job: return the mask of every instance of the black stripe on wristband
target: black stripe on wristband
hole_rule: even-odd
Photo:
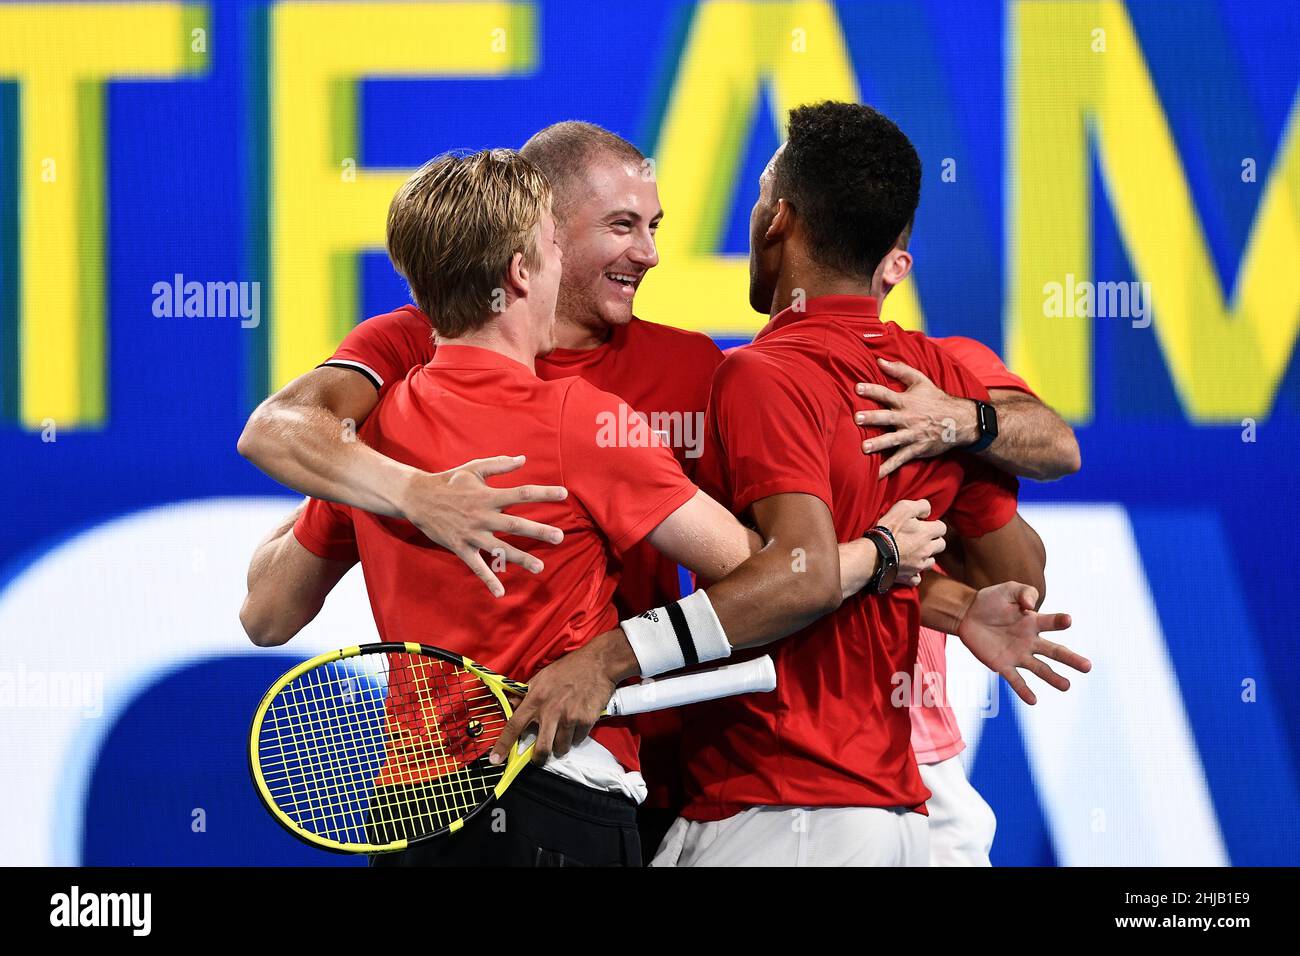
[[[686,666],[692,666],[700,663],[689,626],[678,602],[675,601],[666,605],[665,608],[675,632]]]

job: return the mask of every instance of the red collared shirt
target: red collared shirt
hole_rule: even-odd
[[[923,336],[880,321],[874,298],[828,295],[807,301],[805,312],[786,310],[769,322],[752,345],[730,354],[716,373],[709,406],[706,451],[697,477],[703,488],[742,516],[757,500],[783,493],[811,494],[827,504],[841,543],[858,538],[898,500],[928,498],[933,512],[965,536],[979,535],[1001,527],[1016,514],[1016,482],[959,453],[911,462],[883,480],[877,478],[880,456],[863,456],[860,442],[880,432],[854,425],[853,412],[871,404],[855,395],[856,382],[874,382],[901,390],[877,365],[877,357],[903,361],[923,372],[946,392],[987,401],[987,393],[974,376]],[[909,696],[901,691],[914,673],[920,606],[914,589],[897,589],[884,596],[855,595],[834,613],[764,650],[775,657],[779,680],[775,693],[731,698],[695,707],[685,731],[684,750],[689,803],[683,814],[694,820],[720,820],[755,805],[921,807],[928,796],[910,746]]]
[[[627,325],[615,327],[606,343],[588,350],[557,349],[536,361],[538,377],[549,380],[575,375],[618,397],[655,427],[667,433],[670,447],[687,476],[692,476],[702,448],[704,415],[712,377],[723,355],[707,335],[634,318]],[[425,365],[435,353],[430,320],[412,304],[361,322],[352,329],[325,365],[349,368],[367,377],[383,395],[413,367]],[[680,598],[678,567],[644,540],[621,554],[619,584],[613,599],[622,619]],[[642,754],[650,792],[648,806],[680,806],[676,733],[681,723],[677,710],[642,714],[633,721],[643,740]]]
[[[707,335],[633,318],[627,325],[615,327],[606,343],[588,350],[558,349],[536,360],[537,375],[546,381],[575,375],[622,399],[628,408],[668,435],[668,443],[687,476],[692,475],[702,449],[704,412],[713,373],[722,360],[721,352]],[[383,395],[412,368],[429,362],[436,351],[428,318],[412,304],[368,319],[352,329],[325,365],[349,368],[366,376]],[[680,597],[677,565],[644,543],[628,550],[622,557],[623,571],[615,598],[621,617],[632,616]]]
[[[618,559],[697,492],[667,449],[655,442],[644,423],[624,442],[608,442],[601,436],[602,423],[617,415],[621,400],[575,377],[544,382],[525,366],[488,349],[444,344],[430,362],[390,389],[361,428],[358,437],[384,455],[427,471],[441,471],[472,459],[505,452],[526,455],[527,462],[519,471],[488,480],[492,485],[551,484],[568,487],[568,499],[517,507],[514,514],[561,528],[566,536],[559,546],[511,537],[502,539],[541,558],[546,569],[535,576],[513,565],[498,571],[507,589],[504,598],[493,598],[453,554],[433,544],[411,523],[317,500],[311,501],[293,529],[302,546],[325,559],[360,559],[378,629],[384,640],[420,642],[455,650],[515,679],[526,681],[551,662],[618,624],[613,601]],[[628,769],[638,769],[634,737],[620,721],[599,724],[592,734]]]

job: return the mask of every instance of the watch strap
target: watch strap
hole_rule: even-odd
[[[977,423],[980,433],[979,438],[964,450],[973,453],[979,453],[988,448],[998,436],[996,411],[991,404],[974,399],[976,407]]]
[[[882,594],[889,589],[880,587],[891,570],[895,572],[891,577],[890,584],[896,575],[900,557],[897,543],[891,531],[883,526],[877,526],[868,530],[864,536],[871,540],[878,550],[879,558],[876,569],[864,588],[870,593]]]

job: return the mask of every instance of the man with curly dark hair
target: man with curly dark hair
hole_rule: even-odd
[[[708,404],[705,451],[697,475],[700,485],[758,529],[769,548],[798,540],[792,559],[810,575],[827,574],[835,561],[836,543],[867,535],[880,544],[884,567],[889,545],[873,526],[888,504],[903,498],[925,500],[961,541],[966,581],[1000,585],[1008,619],[1048,630],[1068,626],[1068,618],[1035,614],[1044,585],[1042,543],[1017,513],[1016,480],[967,454],[946,454],[910,462],[882,480],[880,457],[862,454],[862,443],[880,430],[855,424],[857,382],[889,386],[881,361],[907,362],[946,392],[987,404],[990,396],[975,376],[925,337],[879,320],[879,302],[912,268],[906,247],[921,188],[917,151],[894,123],[867,105],[827,101],[791,111],[788,138],[764,171],[751,219],[750,303],[772,318],[750,346],[732,352],[716,372]],[[911,747],[909,707],[921,621],[962,637],[975,654],[1033,703],[1016,666],[1031,668],[1061,690],[1069,684],[1032,656],[1035,652],[1087,669],[1082,658],[1029,634],[1015,660],[998,659],[970,628],[963,600],[939,612],[942,602],[929,600],[923,615],[917,591],[890,590],[887,573],[825,617],[770,649],[778,670],[778,691],[700,705],[686,722],[683,747],[688,803],[662,844],[654,865],[928,865],[927,791]],[[936,578],[925,585],[932,596],[955,582]]]
[[[787,143],[777,151],[765,173],[775,204],[759,202],[751,217],[750,304],[756,311],[774,315],[792,302],[774,302],[781,250],[800,255],[799,266],[854,281],[874,282],[887,264],[886,255],[896,248],[905,255],[896,264],[905,270],[888,278],[890,288],[904,277],[912,262],[906,250],[920,194],[921,164],[913,145],[891,120],[868,106],[832,101],[791,110]],[[797,250],[767,239],[768,227],[782,208],[795,211],[803,242]]]

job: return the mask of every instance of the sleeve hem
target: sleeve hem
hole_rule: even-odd
[[[318,557],[327,560],[343,561],[348,560],[355,561],[359,560],[357,552],[354,546],[350,544],[330,544],[309,531],[299,521],[294,523],[293,533],[297,541],[307,550]]]
[[[692,483],[688,481],[662,500],[616,540],[611,541],[611,546],[620,554],[637,544],[665,519],[683,505],[694,497],[699,489]]]
[[[1014,496],[1009,496],[1000,506],[990,510],[981,516],[984,520],[967,520],[963,519],[950,522],[951,526],[961,537],[978,537],[999,530],[1007,525],[1018,512],[1018,499]]]
[[[812,485],[806,479],[782,478],[770,480],[746,487],[734,496],[734,512],[739,513],[744,511],[757,501],[779,494],[805,494],[820,499],[833,514],[830,492],[825,488]]]
[[[354,371],[366,378],[377,390],[383,390],[384,382],[381,376],[370,367],[360,362],[336,358],[332,358],[318,365],[317,368],[334,367]]]
[[[999,389],[1013,390],[1037,399],[1037,394],[1022,380],[1013,376],[1002,378],[991,376],[980,381],[987,390]]]

